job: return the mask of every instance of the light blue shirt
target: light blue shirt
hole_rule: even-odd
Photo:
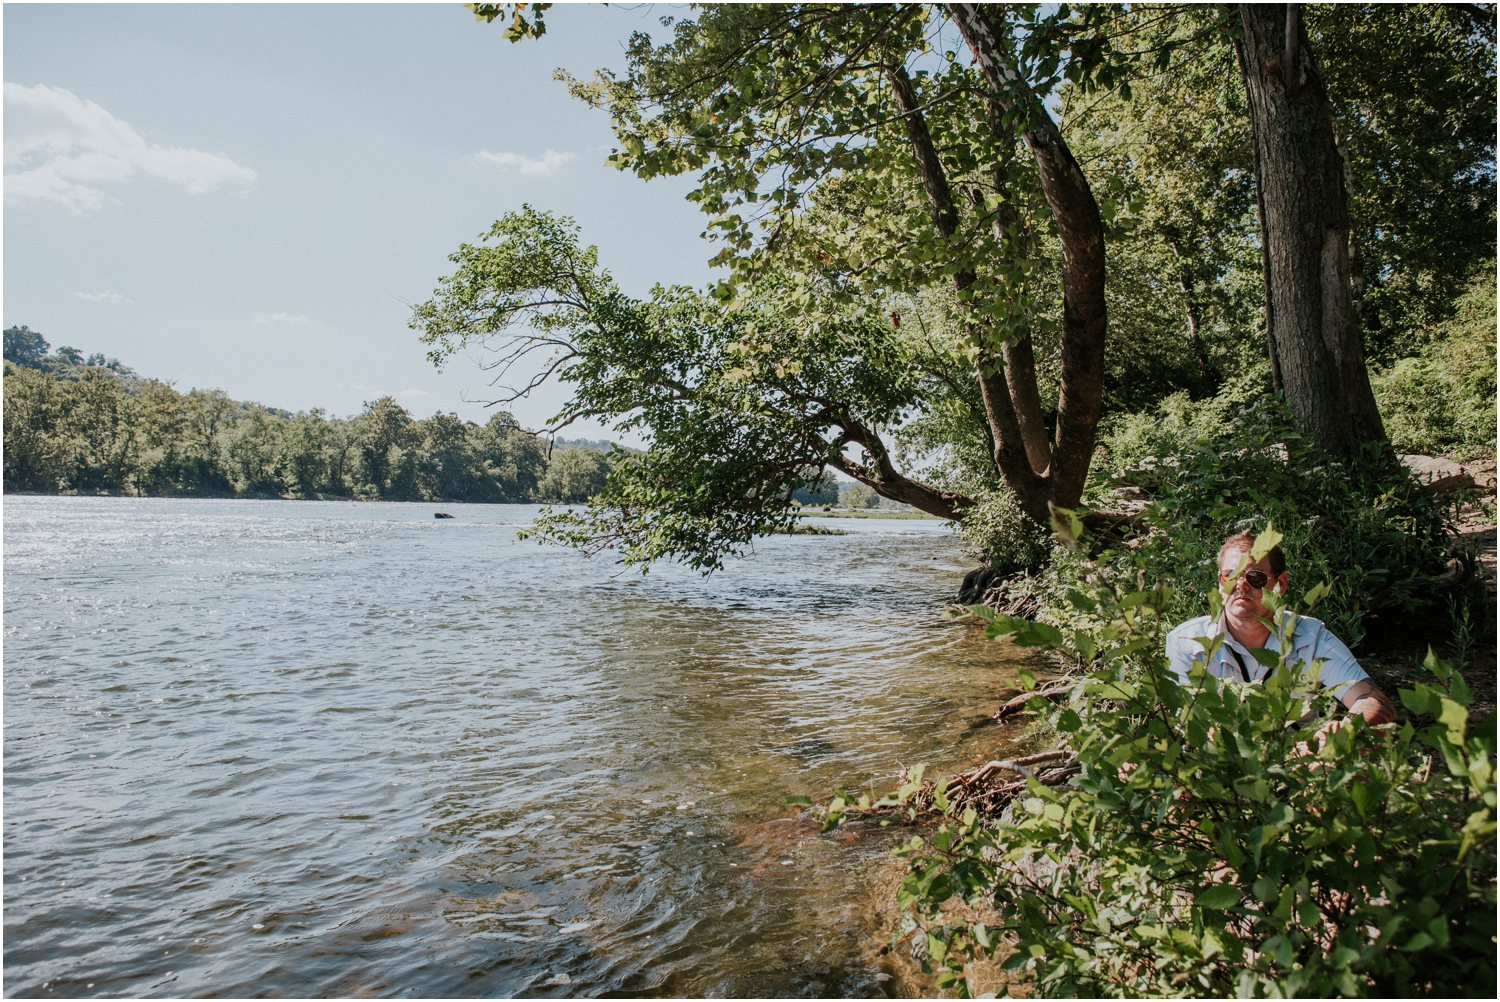
[[[1222,622],[1201,615],[1176,627],[1168,634],[1165,647],[1170,666],[1184,685],[1188,684],[1188,672],[1195,664],[1203,665],[1205,648],[1196,638],[1211,638],[1223,631],[1224,639],[1207,668],[1210,675],[1241,681],[1240,663],[1236,661],[1230,651],[1237,652],[1250,681],[1262,681],[1272,670],[1257,662],[1250,652],[1222,628]],[[1320,687],[1338,689],[1369,677],[1355,659],[1347,646],[1327,629],[1320,620],[1299,616],[1290,642],[1292,646],[1289,661],[1305,672],[1312,661],[1320,660],[1322,664],[1319,680]],[[1266,650],[1280,652],[1279,640],[1273,632],[1266,642]]]

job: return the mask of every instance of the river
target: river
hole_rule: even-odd
[[[946,772],[983,760],[1013,738],[987,719],[1014,669],[1009,648],[936,616],[972,559],[941,522],[914,520],[820,520],[846,535],[772,536],[710,578],[667,564],[642,574],[515,538],[535,507],[8,496],[4,502],[4,984],[6,996],[873,996],[898,989],[877,953],[893,828],[826,837],[779,805],[788,793],[826,798],[834,787],[891,783],[901,762]]]

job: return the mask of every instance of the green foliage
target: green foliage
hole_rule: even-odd
[[[1121,480],[1143,487],[1151,502],[1141,514],[1150,528],[1133,553],[1107,551],[1084,567],[1078,555],[1062,556],[1047,576],[1051,608],[1064,611],[1069,584],[1080,572],[1118,580],[1137,574],[1136,559],[1144,560],[1146,578],[1172,581],[1176,596],[1171,614],[1183,620],[1206,612],[1197,597],[1208,590],[1215,574],[1215,554],[1226,536],[1269,520],[1282,528],[1293,582],[1336,582],[1320,611],[1331,630],[1355,647],[1374,620],[1395,622],[1433,607],[1440,597],[1422,586],[1422,576],[1439,572],[1445,555],[1448,511],[1437,497],[1422,488],[1388,452],[1371,450],[1349,464],[1331,460],[1299,436],[1284,408],[1269,397],[1255,394],[1252,379],[1230,385],[1213,401],[1193,405],[1183,397],[1170,398],[1159,411],[1118,422],[1106,440],[1110,466]]]
[[[1024,515],[1013,493],[1001,487],[980,489],[976,494],[976,505],[967,511],[960,530],[979,552],[983,561],[1003,575],[1038,569],[1047,564],[1051,554],[1051,543],[1046,530]]]
[[[1494,269],[1483,270],[1460,300],[1454,317],[1436,326],[1418,355],[1399,361],[1388,370],[1375,374],[1372,382],[1392,445],[1402,453],[1445,454],[1467,459],[1495,456],[1496,440],[1496,291]]]
[[[39,368],[49,351],[49,344],[39,332],[32,331],[25,325],[5,329],[3,333],[3,358],[18,365]]]
[[[875,508],[880,506],[882,498],[871,488],[862,484],[851,484],[842,490],[838,499],[844,505],[850,508]]]
[[[813,470],[804,472],[805,483],[792,491],[791,499],[801,505],[833,505],[841,502],[841,489],[835,477],[830,473]],[[873,490],[863,485],[852,485],[865,491],[878,504],[879,498]],[[871,504],[862,506],[875,506]]]
[[[469,346],[484,345],[501,359],[499,377],[523,359],[539,374],[506,399],[516,399],[554,373],[575,392],[554,421],[560,427],[584,417],[613,423],[618,430],[649,429],[651,443],[646,452],[616,457],[606,488],[584,511],[550,512],[537,523],[538,537],[596,552],[615,547],[631,566],[673,556],[706,571],[758,536],[789,529],[795,517],[790,499],[825,467],[839,463],[852,442],[870,451],[882,448],[876,429],[895,426],[927,397],[945,392],[934,371],[949,363],[918,336],[895,326],[884,310],[847,310],[819,300],[814,317],[792,307],[789,298],[807,291],[767,282],[742,304],[730,306],[686,288],[656,288],[644,302],[623,295],[597,263],[596,249],[581,247],[573,221],[526,207],[499,220],[478,245],[464,245],[452,258],[457,270],[441,281],[432,299],[416,308],[412,322],[438,364]]]
[[[475,20],[490,23],[509,14],[510,19],[503,36],[513,43],[526,38],[539,38],[546,33],[544,12],[552,7],[552,3],[470,3],[464,5],[475,14]],[[530,21],[525,16],[528,11],[532,16]]]
[[[1143,589],[1076,581],[1074,601],[1103,624],[1098,645],[1043,625],[998,616],[989,633],[1061,650],[1087,667],[1087,675],[1058,710],[1036,700],[1079,759],[1080,774],[1061,789],[1035,783],[997,821],[939,803],[945,818],[930,839],[915,837],[899,850],[911,868],[897,895],[907,917],[901,934],[941,987],[971,994],[965,966],[976,957],[997,957],[1037,997],[1181,996],[1487,995],[1495,982],[1495,718],[1470,722],[1468,687],[1444,662],[1428,654],[1433,680],[1399,693],[1413,721],[1373,728],[1356,715],[1313,734],[1309,720],[1341,713],[1332,694],[1316,688],[1316,662],[1305,677],[1281,655],[1263,651],[1274,670],[1261,685],[1219,680],[1197,668],[1182,686],[1161,654],[1162,635],[1173,619],[1171,587]],[[951,913],[951,898],[994,912],[994,922],[960,921]],[[1276,614],[1280,649],[1288,651],[1297,616],[1290,607]],[[1147,580],[1148,562],[1140,558],[1138,581]]]
[[[595,451],[573,448],[554,449],[545,477],[538,486],[537,493],[542,501],[569,504],[585,503],[604,491],[611,468],[609,455]]]
[[[1496,28],[1494,6],[1417,4],[1326,4],[1307,7],[1307,29],[1327,84],[1350,188],[1351,262],[1357,274],[1367,358],[1386,367],[1421,348],[1424,333],[1449,314],[1468,280],[1487,266],[1492,274],[1495,250]]]
[[[926,5],[710,4],[689,18],[665,20],[672,39],[659,46],[644,32],[630,39],[625,74],[601,72],[588,82],[567,78],[575,96],[609,111],[620,145],[608,160],[642,178],[694,173],[699,185],[689,196],[710,218],[705,234],[723,245],[714,262],[730,266],[730,276],[717,292],[726,297],[768,279],[823,282],[849,303],[873,295],[947,286],[963,274],[965,314],[984,318],[971,332],[979,349],[1055,327],[1058,315],[1057,275],[1041,248],[1053,225],[1021,136],[1050,94],[1065,85],[1083,94],[1119,84],[1138,54],[1131,45],[1116,46],[1110,35],[1122,18],[1116,8],[1099,5],[1009,5],[992,13],[1016,42],[1007,59],[1015,73],[1006,96],[1010,112],[993,111],[982,74],[959,49],[956,30],[933,31],[947,10]],[[892,79],[906,74],[957,200],[955,233],[943,236],[916,169],[905,124],[891,109]],[[806,307],[811,291],[792,299]]]
[[[508,412],[496,413],[484,427],[445,413],[418,422],[389,396],[373,402],[353,420],[330,418],[318,409],[296,414],[232,400],[220,391],[178,392],[164,382],[136,380],[127,368],[92,365],[68,369],[47,355],[48,368],[4,364],[4,481],[6,491],[106,493],[164,496],[314,497],[323,494],[399,500],[458,500],[476,502],[526,502],[536,500],[548,471],[547,455],[537,437],[522,430]],[[602,475],[560,476],[553,482],[567,484],[566,500],[582,501],[602,486]]]

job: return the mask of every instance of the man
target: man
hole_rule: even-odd
[[[1205,647],[1194,638],[1210,638],[1222,632],[1223,642],[1207,666],[1211,676],[1258,683],[1271,672],[1250,654],[1251,649],[1281,650],[1278,639],[1265,623],[1273,616],[1262,600],[1267,587],[1284,596],[1289,580],[1281,547],[1276,545],[1258,561],[1240,569],[1255,544],[1257,534],[1246,532],[1229,537],[1222,546],[1217,561],[1221,593],[1226,595],[1222,616],[1217,623],[1206,615],[1185,622],[1169,632],[1165,648],[1171,667],[1185,685],[1192,666],[1205,664]],[[1361,714],[1371,725],[1394,721],[1396,711],[1390,700],[1374,687],[1346,645],[1315,619],[1299,616],[1292,638],[1290,661],[1304,671],[1314,659],[1322,662],[1319,685],[1335,689],[1337,698],[1352,713]],[[1240,574],[1229,591],[1230,582],[1238,569]]]

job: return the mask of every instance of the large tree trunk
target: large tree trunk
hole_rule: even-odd
[[[1318,445],[1338,455],[1352,456],[1363,443],[1384,440],[1385,436],[1364,361],[1358,315],[1352,298],[1348,242],[1350,225],[1342,159],[1337,148],[1326,92],[1302,29],[1297,5],[1240,5],[1245,38],[1237,44],[1253,130],[1267,295],[1268,352],[1299,425]]]

